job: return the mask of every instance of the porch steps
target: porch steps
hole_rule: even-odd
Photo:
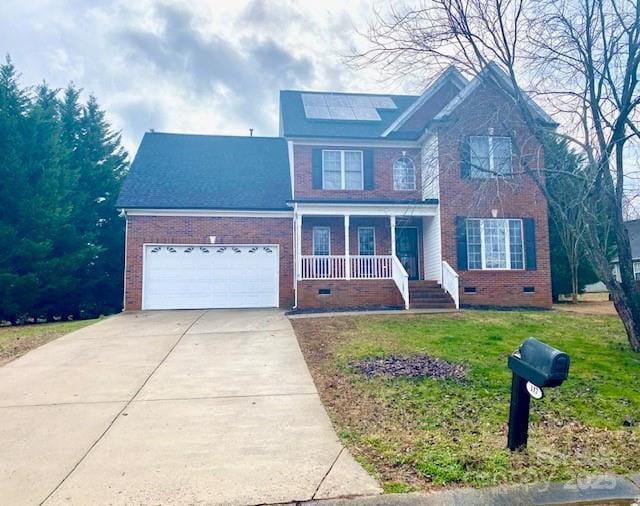
[[[455,303],[451,297],[441,286],[437,281],[427,280],[421,280],[419,281],[409,281],[409,292],[410,308],[422,308],[455,309]]]

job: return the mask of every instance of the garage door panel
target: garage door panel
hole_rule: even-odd
[[[152,309],[231,308],[236,307],[278,307],[278,265],[279,259],[278,248],[273,246],[190,246],[158,245],[145,247],[145,258],[143,288],[143,309]]]

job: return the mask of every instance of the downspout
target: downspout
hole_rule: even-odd
[[[297,232],[297,222],[298,218],[297,209],[297,205],[298,204],[294,203],[294,217],[292,221],[293,231],[294,245],[294,281],[293,279],[294,287],[294,304],[293,309],[297,309],[298,305],[298,257],[297,259],[298,251],[298,242],[299,240]]]
[[[127,272],[127,263],[128,229],[128,217],[125,209],[120,210],[120,216],[123,216],[125,220],[125,229],[124,252],[124,258],[123,281],[123,292],[122,309],[124,312],[126,308],[126,304]]]

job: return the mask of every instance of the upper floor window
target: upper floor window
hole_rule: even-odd
[[[313,227],[313,255],[319,255],[326,256],[331,254],[330,233],[330,227]]]
[[[363,190],[363,152],[351,150],[323,150],[322,155],[322,165],[323,189],[354,190]]]
[[[524,269],[524,257],[522,219],[466,219],[468,269],[484,269],[488,270],[495,269]]]
[[[471,136],[469,139],[469,153],[470,177],[475,178],[488,178],[512,175],[512,149],[510,137],[490,136]]]
[[[358,227],[358,255],[375,255],[375,231],[374,227]]]
[[[415,164],[410,158],[403,156],[395,161],[393,167],[393,174],[394,190],[416,190],[416,175]]]

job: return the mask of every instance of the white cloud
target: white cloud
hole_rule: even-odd
[[[115,128],[122,131],[127,149],[133,154],[144,131],[152,128],[165,131],[246,135],[250,126],[259,135],[277,135],[278,120],[277,115],[278,90],[289,88],[362,91],[399,91],[377,81],[377,75],[373,70],[356,74],[343,63],[342,56],[351,52],[357,28],[364,29],[372,11],[372,4],[366,0],[350,2],[334,1],[253,0],[241,2],[121,0],[108,1],[5,0],[0,8],[0,49],[10,54],[22,77],[23,84],[34,84],[46,80],[51,86],[62,87],[71,81],[88,93],[95,94]]]

